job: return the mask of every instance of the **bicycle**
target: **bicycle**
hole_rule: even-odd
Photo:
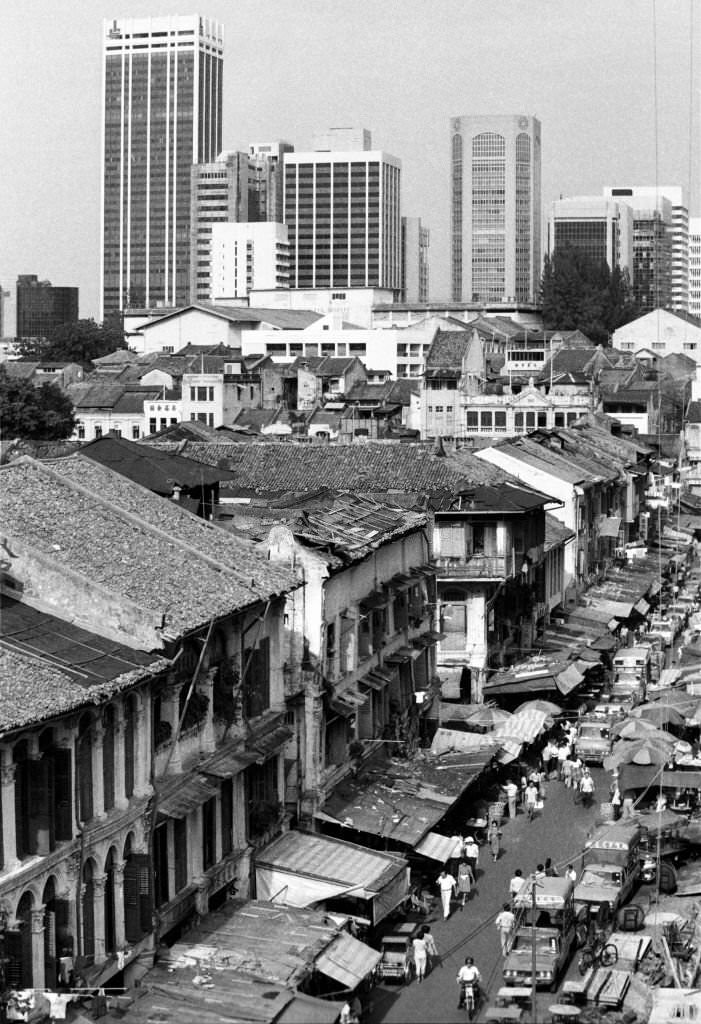
[[[605,942],[602,938],[598,937],[583,948],[578,962],[578,969],[581,976],[585,975],[588,970],[596,966],[609,967],[614,965],[618,959],[618,950],[615,944]]]

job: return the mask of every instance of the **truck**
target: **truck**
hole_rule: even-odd
[[[566,966],[576,943],[576,918],[574,906],[574,883],[567,877],[530,877],[515,897],[514,906],[517,923],[512,938],[511,948],[504,961],[503,977],[507,986],[530,986],[533,982],[533,954],[535,949],[535,986],[556,991],[559,978]]]
[[[584,763],[591,762],[601,764],[610,753],[612,748],[612,740],[610,732],[610,720],[598,714],[587,714],[580,719],[577,730],[577,735],[574,745],[574,752]]]
[[[582,871],[574,891],[575,912],[587,910],[590,916],[605,917],[615,914],[619,907],[629,898],[639,881],[641,868],[640,849],[642,831],[638,821],[612,823],[600,826],[586,842],[582,856]]]
[[[619,649],[613,659],[613,680],[611,688],[611,694],[612,700],[623,703],[628,702],[634,705],[644,701],[651,676],[651,663],[652,659],[650,644],[641,644],[631,647]]]

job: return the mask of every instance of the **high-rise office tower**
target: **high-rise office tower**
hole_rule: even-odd
[[[688,227],[688,312],[701,319],[701,217],[689,218]]]
[[[36,275],[18,275],[16,287],[16,337],[21,338],[44,338],[49,336],[55,328],[64,324],[77,321],[79,314],[79,289],[75,287],[53,287],[49,281],[39,281]]]
[[[570,248],[578,250],[595,261],[605,261],[610,268],[627,268],[632,276],[633,252],[633,211],[627,204],[596,196],[584,196],[557,200],[552,203],[548,231],[548,253],[553,254],[557,249]]]
[[[103,314],[128,307],[184,304],[188,299],[190,275],[191,164],[211,162],[221,150],[223,30],[218,23],[195,15],[115,20],[104,24],[103,169],[101,297]]]
[[[216,223],[229,223],[282,222],[282,154],[293,151],[293,146],[285,142],[251,145],[248,152],[223,152],[212,162],[193,165],[191,183],[191,208],[190,301],[211,301],[211,242],[212,226]]]
[[[451,247],[452,297],[454,301],[497,302],[534,302],[538,294],[541,270],[541,124],[534,116],[505,115],[501,116],[466,116],[453,118],[451,122]]]
[[[688,308],[688,252],[689,218],[682,188],[678,186],[619,186],[604,188],[604,195],[628,204],[634,210],[634,260],[633,283],[635,294],[645,312],[658,307],[685,312]],[[643,282],[645,276],[652,278],[647,299]],[[657,281],[654,272],[654,266],[658,266]]]
[[[429,294],[429,258],[430,234],[428,228],[422,226],[420,218],[402,217],[401,223],[402,233],[402,277],[401,302],[418,303],[428,302]]]
[[[371,149],[370,132],[332,129],[324,137],[325,150],[284,154],[284,220],[289,228],[290,254],[290,287],[294,289],[363,288],[391,289],[398,294],[401,287],[400,161],[386,153]],[[351,144],[361,145],[365,148],[346,149]]]

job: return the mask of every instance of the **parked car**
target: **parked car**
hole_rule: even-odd
[[[405,922],[396,926],[382,937],[380,950],[381,958],[376,967],[376,977],[378,981],[391,980],[406,984],[412,979],[414,972],[413,952],[411,942],[418,932],[420,925],[415,922]]]
[[[611,751],[612,747],[612,740],[610,734],[610,722],[605,718],[599,715],[586,715],[580,721],[574,746],[575,754],[581,758],[583,762],[592,762],[601,764]]]

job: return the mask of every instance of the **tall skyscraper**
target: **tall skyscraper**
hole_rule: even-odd
[[[21,338],[44,338],[49,336],[56,327],[79,320],[79,289],[75,287],[53,287],[49,281],[40,281],[36,275],[20,275],[17,280],[16,289],[16,337]]]
[[[211,162],[221,150],[223,29],[218,23],[195,15],[117,20],[104,23],[103,78],[103,168],[101,288],[102,314],[130,307],[183,304],[188,300],[190,277],[191,164]]]
[[[605,188],[603,194],[630,205],[634,212],[634,261],[633,286],[643,311],[658,307],[684,312],[688,310],[689,267],[688,260],[689,216],[681,186],[619,186]],[[646,299],[644,277],[650,278],[649,294]]]
[[[534,116],[458,116],[451,121],[451,249],[452,297],[453,301],[498,302],[534,302],[538,294],[541,270],[541,124]]]
[[[689,218],[688,227],[688,312],[701,319],[701,217]]]
[[[402,278],[401,301],[407,303],[426,303],[429,298],[429,258],[430,234],[428,228],[422,226],[420,218],[402,217],[401,223],[402,235]]]
[[[370,132],[332,129],[324,137],[326,150],[284,154],[284,220],[289,228],[290,254],[290,287],[295,289],[362,288],[390,289],[399,294],[401,279],[400,161],[386,153],[371,149]],[[356,141],[367,148],[333,149],[337,140],[342,146]]]
[[[250,145],[248,153],[234,151],[221,153],[214,161],[192,166],[191,210],[190,301],[211,301],[211,237],[213,224],[228,223],[282,222],[282,164],[283,154],[293,150],[293,146],[285,141]]]
[[[548,232],[548,252],[552,254],[559,248],[569,247],[578,250],[596,261],[605,261],[611,270],[615,267],[627,268],[632,277],[633,253],[633,211],[626,203],[597,196],[583,196],[557,200],[552,203]]]

